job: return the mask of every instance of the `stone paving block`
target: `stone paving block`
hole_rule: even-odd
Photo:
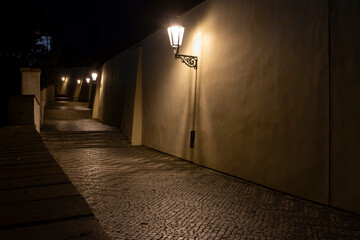
[[[82,239],[91,240],[110,240],[104,233],[97,220],[93,217],[88,217],[86,218],[73,219],[40,225],[31,226],[18,228],[14,228],[0,231],[0,239],[9,240],[74,240],[78,240]]]
[[[30,177],[17,178],[7,179],[0,180],[0,190],[16,189],[23,188],[38,186],[44,186],[58,184],[70,183],[70,181],[68,177],[63,173],[58,173],[60,174],[49,175]]]
[[[18,134],[14,136],[10,136],[3,146],[4,147],[5,146],[7,151],[11,151],[30,152],[34,152],[37,150],[43,150],[45,149],[43,145],[39,139],[31,137],[29,137],[19,134]]]
[[[23,177],[40,176],[45,175],[49,175],[63,173],[62,169],[58,166],[54,166],[52,167],[48,167],[33,169],[21,169],[17,170],[5,171],[0,168],[0,180],[3,179],[19,178]]]
[[[17,127],[0,128],[0,239],[12,240],[35,239],[108,239],[86,202],[58,165],[43,143],[40,136],[35,130],[34,126],[21,126]]]
[[[46,186],[32,187],[16,189],[8,190],[0,190],[0,195],[2,196],[0,199],[0,205],[3,204],[21,202],[47,199],[54,198],[59,198],[63,197],[80,195],[74,186],[70,182],[65,184],[48,185]]]
[[[0,147],[0,157],[4,154],[20,154],[24,153],[24,155],[29,154],[38,154],[42,155],[43,154],[47,154],[48,156],[48,152],[46,150],[47,148],[40,141],[32,139],[24,141],[16,141],[9,139],[9,141],[5,144],[1,146]],[[18,138],[18,137],[22,138],[22,136],[14,136],[12,137]],[[30,143],[26,142],[28,141],[32,142]]]
[[[16,164],[0,165],[0,171],[13,171],[24,170],[28,170],[44,168],[53,167],[57,167],[58,165],[53,159],[49,159],[49,161],[45,162],[38,162],[28,163],[28,162],[21,164]]]
[[[45,146],[43,147],[44,146],[39,147],[38,144],[34,144],[36,145],[32,146],[28,149],[27,149],[24,147],[16,148],[12,147],[4,146],[0,149],[0,155],[1,157],[14,156],[35,157],[42,156],[52,156],[45,150],[47,150]]]
[[[35,156],[37,157],[29,156],[9,156],[2,158],[0,156],[0,168],[2,168],[4,166],[13,165],[30,164],[39,163],[54,162],[54,160],[51,155],[45,155],[41,156]]]
[[[6,204],[0,205],[0,227],[9,227],[14,225],[18,225],[31,224],[35,222],[43,222],[61,219],[66,218],[70,218],[80,216],[91,216],[93,215],[87,204],[84,199],[80,196],[71,196],[65,197],[52,199],[48,199],[39,201],[32,201],[16,203]]]
[[[25,162],[29,162],[38,161],[38,159],[48,158],[53,159],[51,155],[48,153],[47,149],[43,149],[45,150],[39,150],[35,152],[22,153],[19,151],[12,152],[6,153],[0,151],[0,166],[6,163],[6,162],[13,161],[13,163],[22,162],[27,163]]]

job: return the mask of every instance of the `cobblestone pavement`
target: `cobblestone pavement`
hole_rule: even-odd
[[[145,147],[135,147],[130,145],[125,136],[118,132],[97,131],[93,132],[69,132],[43,131],[42,136],[50,151],[88,203],[101,224],[112,239],[253,239],[360,239],[360,217],[355,215],[317,204],[268,189],[182,160]]]

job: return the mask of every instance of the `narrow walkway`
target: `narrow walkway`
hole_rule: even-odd
[[[109,239],[106,235],[84,199],[76,189],[48,151],[34,126],[16,126],[0,128],[0,239],[9,240],[38,240],[42,239],[47,240],[83,239],[104,240]]]
[[[239,179],[207,169],[145,147],[135,147],[130,145],[124,136],[117,130],[88,118],[78,118],[82,113],[77,112],[82,105],[69,102],[58,102],[56,106],[47,109],[46,126],[42,135],[47,147],[85,199],[105,230],[112,239],[262,239],[360,239],[360,217],[267,189]],[[65,123],[58,116],[65,116],[71,120]],[[87,127],[80,123],[88,123]]]

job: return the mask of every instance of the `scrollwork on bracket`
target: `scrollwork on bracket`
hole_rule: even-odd
[[[181,61],[187,65],[187,66],[192,68],[197,69],[197,65],[198,59],[196,56],[186,55],[176,54],[175,57],[177,59],[181,59]]]

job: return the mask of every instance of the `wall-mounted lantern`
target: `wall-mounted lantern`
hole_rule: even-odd
[[[94,72],[90,75],[92,76],[92,80],[95,81],[96,81],[98,74]]]
[[[169,37],[170,43],[174,51],[175,57],[175,59],[179,59],[188,66],[192,68],[197,69],[198,60],[197,56],[179,54],[179,51],[182,45],[183,38],[184,34],[184,27],[183,27],[179,25],[173,25],[175,26],[171,26],[167,29]],[[196,108],[196,103],[197,73],[195,76],[194,104],[194,112],[193,116],[192,129],[190,133],[190,148],[194,148],[195,144],[195,130]]]
[[[90,81],[90,78],[86,78],[86,81],[89,85]]]
[[[198,57],[196,56],[179,54],[179,51],[182,45],[183,38],[184,32],[184,27],[183,27],[179,25],[174,25],[167,28],[168,32],[170,43],[174,51],[175,57],[175,59],[181,59],[183,63],[187,64],[186,65],[195,69],[197,69]]]
[[[81,81],[79,78],[77,81],[78,86],[79,84],[80,86]]]

